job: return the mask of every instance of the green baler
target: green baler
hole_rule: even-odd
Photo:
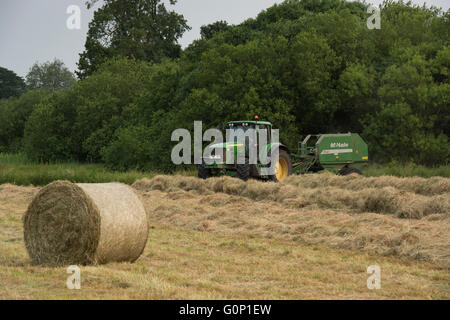
[[[368,163],[368,146],[359,135],[354,133],[340,134],[329,134],[309,135],[299,145],[297,153],[293,153],[283,144],[273,141],[270,132],[267,139],[268,143],[266,151],[268,156],[275,147],[279,152],[279,159],[275,166],[275,174],[271,176],[264,175],[262,169],[268,166],[260,163],[256,164],[247,164],[227,163],[226,159],[230,158],[231,153],[236,154],[240,148],[249,149],[247,145],[230,142],[214,145],[209,147],[224,149],[223,157],[209,158],[214,163],[198,165],[198,177],[205,179],[212,176],[219,176],[223,175],[234,176],[246,180],[250,177],[282,181],[291,174],[303,174],[326,170],[341,175],[347,175],[353,173],[361,174]],[[268,122],[255,120],[257,121],[235,121],[228,123],[227,129],[232,130],[236,128],[252,128],[257,131],[263,129],[271,132],[272,124]]]
[[[294,161],[293,166],[293,172],[299,174],[324,170],[324,169],[337,174],[344,175],[355,173],[361,174],[362,170],[368,165],[368,146],[358,134],[351,133],[345,134],[332,134],[308,135],[300,145],[298,154],[290,154]]]

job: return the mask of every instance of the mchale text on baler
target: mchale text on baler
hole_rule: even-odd
[[[270,156],[270,152],[277,148],[279,157],[273,175],[266,175],[262,169],[267,168],[268,164],[263,164],[258,160],[258,164],[249,164],[248,140],[243,144],[237,144],[234,140],[208,147],[214,149],[223,148],[223,156],[210,158],[198,167],[198,178],[206,179],[210,177],[227,175],[239,178],[246,181],[251,177],[281,182],[288,176],[292,174],[300,174],[313,173],[326,170],[339,175],[348,175],[354,173],[361,174],[363,169],[368,166],[368,147],[360,135],[355,133],[337,134],[328,134],[308,135],[299,145],[297,153],[293,153],[283,144],[273,141],[271,136],[272,124],[266,121],[259,121],[257,117],[252,121],[231,121],[226,126],[226,130],[241,130],[245,131],[250,128],[254,129],[257,134],[261,134],[260,129],[267,133],[267,156]],[[245,148],[246,160],[244,164],[238,164],[236,160],[239,148]],[[231,164],[225,160],[230,158],[234,159]]]

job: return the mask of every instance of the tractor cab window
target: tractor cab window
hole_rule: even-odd
[[[267,144],[271,143],[271,126],[262,124],[259,124],[258,126],[259,130],[265,130],[266,135],[267,133],[266,142]],[[260,131],[259,134],[261,135],[264,131]],[[258,136],[260,137],[262,136]]]

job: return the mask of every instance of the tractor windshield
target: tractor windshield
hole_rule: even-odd
[[[253,128],[254,130],[255,126],[254,125],[250,125],[236,124],[231,124],[228,126],[228,130],[230,130],[230,133],[235,133],[239,131],[239,130],[243,130],[245,133],[249,128]]]
[[[245,144],[248,144],[249,139],[254,141],[254,137],[256,133],[257,132],[249,132],[250,129],[255,130],[255,125],[250,123],[242,123],[234,124],[236,123],[232,123],[227,126],[227,140],[231,140],[228,142],[238,143],[239,138],[243,138],[245,139]],[[241,135],[245,135],[243,136],[241,137]]]

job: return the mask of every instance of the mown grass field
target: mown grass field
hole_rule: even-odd
[[[447,210],[450,206],[449,179],[439,178],[432,179],[383,177],[377,178],[337,177],[325,174],[294,177],[282,184],[252,181],[244,183],[236,179],[220,178],[204,181],[194,178],[195,170],[181,172],[176,176],[159,176],[154,172],[112,172],[97,164],[60,163],[52,164],[31,164],[23,156],[2,154],[0,158],[0,299],[450,299],[450,240],[449,236],[450,220]],[[132,185],[142,198],[148,214],[150,233],[146,249],[136,263],[111,263],[106,265],[82,267],[82,290],[66,289],[66,268],[46,268],[32,265],[25,248],[23,237],[22,217],[29,203],[40,187],[55,180],[69,180],[75,182],[122,182]],[[393,176],[449,176],[449,167],[429,168],[410,166],[384,167],[373,165],[365,172],[366,176],[379,177],[386,169]],[[367,267],[375,264],[381,267],[382,286],[381,290],[369,290],[366,285]]]
[[[282,184],[266,183],[252,181],[247,184],[233,178],[220,178],[204,181],[192,177],[174,176],[161,176],[136,182],[133,186],[141,196],[149,218],[150,233],[145,251],[136,263],[110,263],[105,265],[81,267],[81,290],[67,290],[66,285],[66,268],[49,268],[32,265],[25,248],[23,239],[22,216],[39,187],[0,185],[0,299],[450,299],[450,240],[448,232],[450,224],[448,212],[442,212],[446,207],[435,207],[423,217],[408,218],[395,213],[404,207],[381,206],[377,212],[359,202],[354,208],[343,204],[337,196],[358,188],[359,179],[365,184],[373,178],[317,176],[312,175],[293,179]],[[401,191],[399,195],[418,194],[420,202],[437,195],[448,201],[449,179],[429,180],[401,180],[381,178],[371,182],[389,184]],[[381,290],[367,289],[367,267],[378,264],[381,268]],[[327,179],[336,191],[328,190],[331,195],[328,200],[310,194],[321,179]],[[396,198],[387,197],[384,202],[397,202]],[[310,190],[306,193],[296,192],[297,188]],[[420,183],[432,186],[425,189]],[[433,202],[424,201],[427,207]]]
[[[222,235],[152,222],[148,244],[142,256],[135,264],[121,263],[112,263],[102,266],[81,267],[81,290],[67,290],[66,285],[66,268],[47,268],[31,265],[22,240],[21,216],[26,207],[26,202],[7,201],[2,199],[0,203],[0,299],[336,299],[450,299],[450,275],[447,269],[431,265],[347,250],[336,250],[323,246],[313,246],[287,241],[240,235]],[[376,263],[382,267],[382,286],[380,290],[368,290],[366,284],[368,266]]]

